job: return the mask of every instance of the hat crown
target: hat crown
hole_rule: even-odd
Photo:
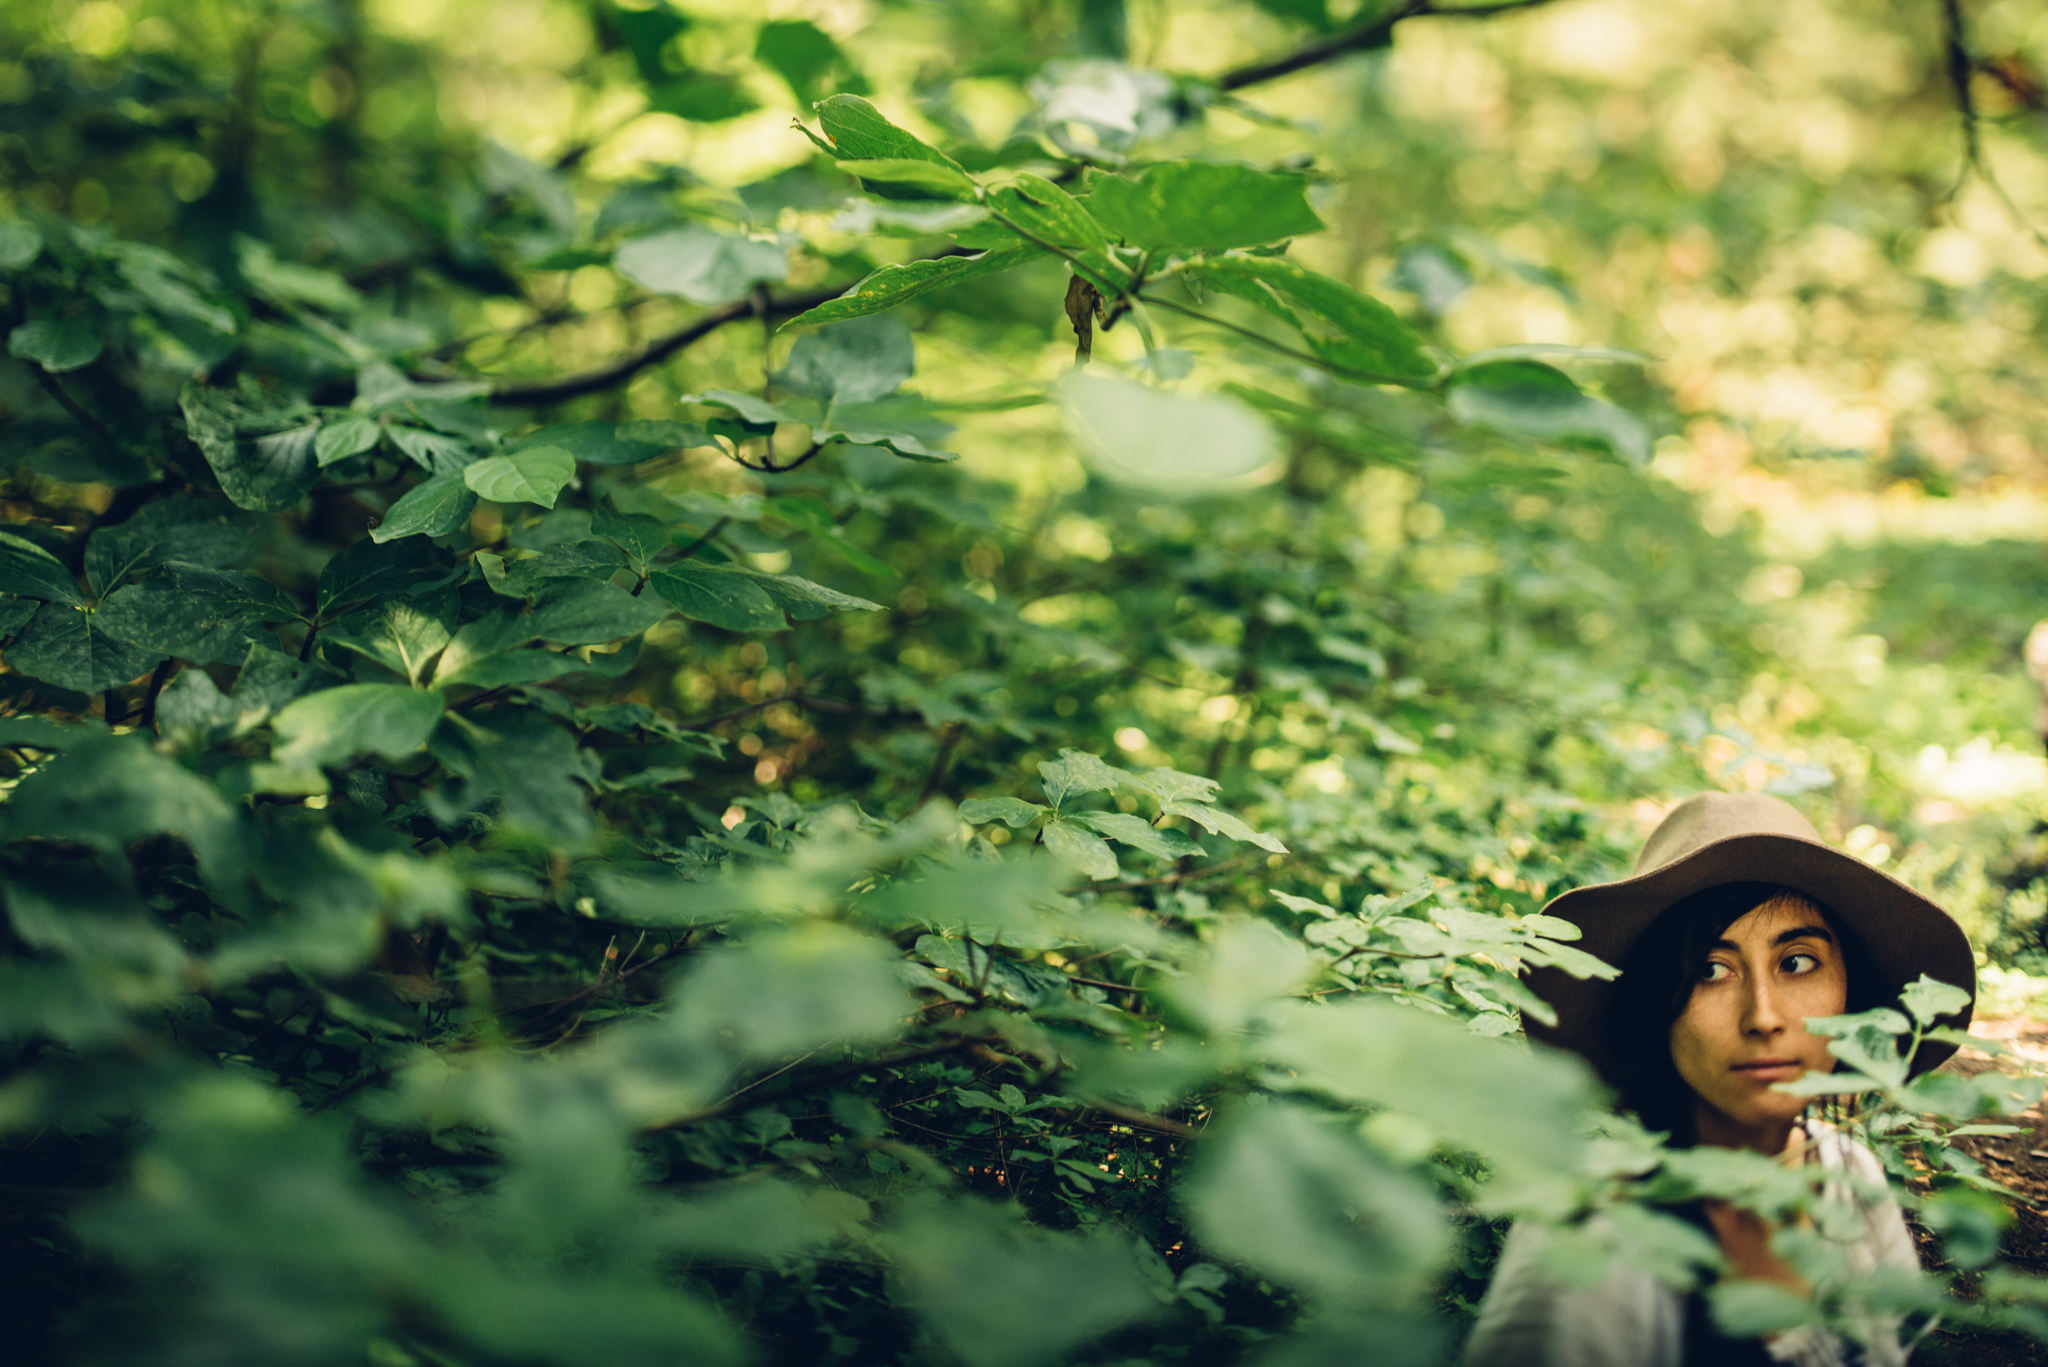
[[[1780,835],[1820,844],[1820,837],[1810,822],[1786,801],[1761,793],[1711,793],[1694,796],[1672,810],[1649,837],[1635,861],[1634,872],[1639,875],[1681,859],[1704,847],[1729,838],[1748,835]]]

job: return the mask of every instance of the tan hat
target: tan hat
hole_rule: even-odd
[[[1772,883],[1804,893],[1826,908],[1858,941],[1867,970],[1879,978],[1873,1000],[1886,1004],[1923,973],[1971,993],[1973,1001],[1947,1023],[1966,1028],[1974,1005],[1976,964],[1967,936],[1948,913],[1902,883],[1823,843],[1814,828],[1796,809],[1780,799],[1758,793],[1706,793],[1679,804],[1650,835],[1628,879],[1574,889],[1550,901],[1543,912],[1580,926],[1584,937],[1577,947],[1622,968],[1639,937],[1661,913],[1695,893],[1729,883]],[[1612,1084],[1619,1061],[1608,1019],[1618,989],[1614,982],[1574,978],[1556,968],[1540,967],[1528,971],[1527,984],[1558,1013],[1555,1027],[1524,1017],[1529,1038],[1582,1054]],[[1954,1045],[1929,1042],[1914,1057],[1915,1073],[1934,1067],[1955,1052]]]

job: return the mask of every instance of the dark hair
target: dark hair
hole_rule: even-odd
[[[1737,919],[1774,898],[1791,895],[1814,905],[1837,942],[1847,977],[1846,1013],[1874,1006],[1876,980],[1865,967],[1861,945],[1823,904],[1797,889],[1769,883],[1749,882],[1720,885],[1697,892],[1668,908],[1639,937],[1624,966],[1608,1023],[1609,1037],[1620,1042],[1615,1079],[1623,1106],[1651,1130],[1668,1132],[1675,1148],[1695,1144],[1693,1093],[1678,1072],[1670,1051],[1670,1031],[1687,1007],[1714,944]]]

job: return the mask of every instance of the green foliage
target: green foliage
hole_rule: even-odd
[[[1705,529],[1698,502],[1652,468],[1676,402],[1618,349],[1482,344],[1443,319],[1503,250],[1436,221],[1401,250],[1396,300],[1344,245],[1371,195],[1438,208],[1394,118],[1369,110],[1390,189],[1339,178],[1304,128],[1231,92],[1264,82],[1138,70],[1135,7],[879,6],[873,24],[663,4],[548,5],[528,36],[557,143],[451,120],[499,97],[475,38],[499,17],[463,0],[437,10],[112,6],[0,6],[1,261],[11,363],[0,383],[10,529],[0,533],[1,1130],[27,1351],[82,1360],[416,1364],[867,1361],[1017,1367],[1072,1361],[1442,1361],[1508,1216],[1555,1224],[1560,1258],[1592,1276],[1621,1256],[1689,1285],[1720,1266],[1670,1204],[1725,1195],[1825,1233],[1844,1217],[1829,1191],[1753,1154],[1673,1153],[1613,1115],[1581,1063],[1521,1043],[1528,966],[1611,977],[1542,902],[1625,865],[1619,807],[1762,769],[1810,792],[1835,776],[1725,718],[1782,625],[1738,586],[1769,573],[1748,528]],[[1976,1321],[2041,1333],[2039,1285],[1995,1267],[1998,1187],[1956,1146],[2039,1096],[2007,1074],[1906,1076],[1921,1041],[1951,1039],[1956,1000],[1926,982],[1886,1010],[1822,1023],[1846,1069],[1802,1086],[1844,1098],[1958,1268],[1985,1269]],[[1749,1329],[1944,1304],[1932,1279],[1860,1287],[1790,1230],[1814,1299],[1720,1287],[1715,1312]],[[1327,5],[1264,0],[1207,15],[1235,43],[1338,27]],[[1351,94],[1379,108],[1380,57]]]

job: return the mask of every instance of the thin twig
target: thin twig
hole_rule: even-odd
[[[1254,852],[1247,852],[1200,869],[1110,884],[1089,884],[1073,891],[1085,890],[1099,892],[1124,891],[1165,884],[1175,884],[1210,877],[1242,864],[1255,857]]]
[[[1217,78],[1214,84],[1222,91],[1232,91],[1283,77],[1351,54],[1387,46],[1398,24],[1417,17],[1484,18],[1546,4],[1551,0],[1510,0],[1464,8],[1441,8],[1430,0],[1412,0],[1407,4],[1356,29],[1319,39],[1283,57],[1230,70]]]
[[[687,560],[717,537],[730,522],[730,517],[722,516],[717,519],[709,530],[682,549],[679,559]]]
[[[56,377],[38,362],[30,366],[41,386],[84,427],[108,443],[118,445],[115,435],[95,416],[75,399]]]
[[[973,1040],[956,1040],[912,1050],[896,1055],[859,1061],[801,1079],[787,1087],[777,1090],[759,1101],[778,1100],[841,1082],[868,1072],[903,1066],[971,1047]],[[724,1114],[735,1106],[741,1093],[736,1094],[703,1110],[647,1126],[651,1132],[687,1127]]]

